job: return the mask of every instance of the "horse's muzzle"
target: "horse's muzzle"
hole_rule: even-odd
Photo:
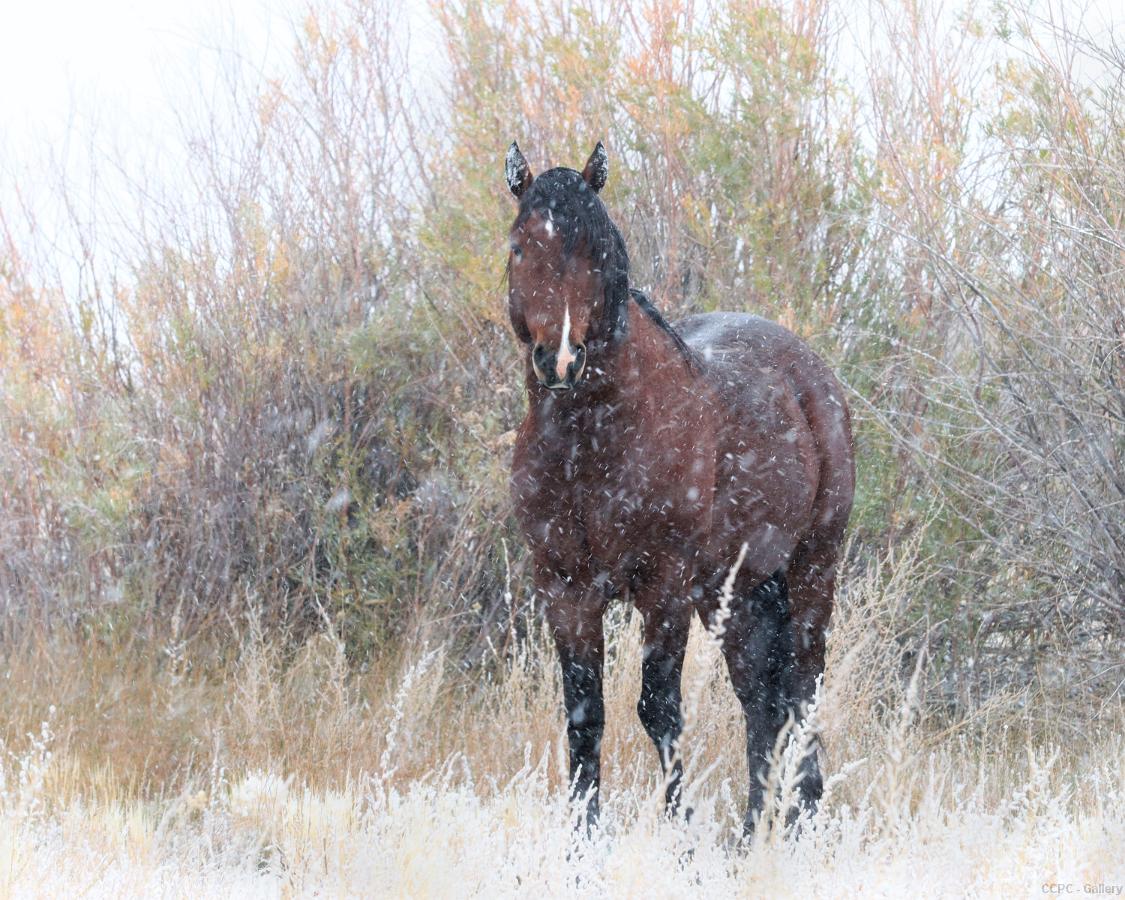
[[[566,362],[566,366],[560,365],[557,352],[541,344],[536,344],[532,352],[532,364],[536,377],[543,386],[555,391],[571,390],[579,381],[585,369],[586,359],[585,347],[580,344],[568,349],[570,358]]]

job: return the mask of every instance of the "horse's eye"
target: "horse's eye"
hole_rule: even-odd
[[[522,257],[522,249],[517,245],[512,245],[511,251],[516,258]]]

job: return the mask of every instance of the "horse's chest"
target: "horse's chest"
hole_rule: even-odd
[[[574,505],[592,557],[610,571],[620,564],[631,565],[637,558],[680,549],[694,538],[709,518],[710,484],[713,476],[706,453],[692,446],[679,446],[675,450],[656,448],[638,440],[632,443],[622,440],[607,443],[602,447],[593,439],[583,455],[581,477],[575,481]]]
[[[660,555],[683,553],[709,526],[714,480],[714,445],[708,428],[689,427],[675,420],[646,428],[624,419],[604,415],[554,439],[537,453],[528,451],[516,480],[518,506],[529,538],[560,564],[569,558],[618,583],[645,561]]]

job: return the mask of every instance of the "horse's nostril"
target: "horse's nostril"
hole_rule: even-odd
[[[580,378],[585,367],[586,359],[586,353],[584,344],[577,344],[574,350],[574,359],[570,365],[569,369],[574,379]]]
[[[545,363],[546,351],[542,344],[536,344],[533,350],[532,358],[534,363],[541,368],[543,368]]]

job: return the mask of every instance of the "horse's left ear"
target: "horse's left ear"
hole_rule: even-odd
[[[608,159],[603,143],[599,141],[588,160],[582,173],[582,177],[593,191],[598,192],[605,185],[608,174]]]

